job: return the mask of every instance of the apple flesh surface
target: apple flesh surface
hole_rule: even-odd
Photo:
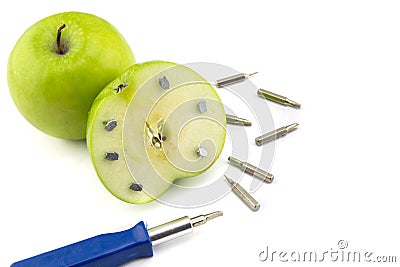
[[[100,91],[111,81],[135,62],[134,56],[129,46],[123,37],[110,23],[94,15],[77,12],[67,12],[53,15],[43,19],[32,26],[21,36],[11,53],[8,64],[8,82],[10,93],[15,104],[20,112],[29,122],[40,130],[52,136],[65,139],[78,140],[85,138],[88,113],[93,101]],[[60,30],[60,38],[57,44],[57,37],[59,28]],[[66,28],[60,28],[64,23]]]
[[[87,144],[95,169],[104,186],[116,197],[128,203],[145,203],[158,198],[169,188],[175,179],[195,176],[204,172],[216,161],[223,149],[226,133],[225,111],[220,99],[214,88],[198,74],[190,68],[173,63],[161,61],[153,61],[134,65],[106,87],[95,100],[89,115],[87,135]],[[162,88],[161,83],[164,76],[169,85],[168,89]],[[200,147],[207,153],[201,155],[197,152]],[[204,102],[206,106],[199,107],[200,102]]]

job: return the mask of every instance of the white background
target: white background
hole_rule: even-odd
[[[186,215],[194,216],[216,210],[224,210],[224,216],[196,229],[192,235],[155,247],[153,258],[133,262],[128,266],[266,266],[272,263],[259,261],[258,254],[267,247],[279,251],[328,251],[337,249],[338,240],[347,240],[351,251],[371,251],[378,255],[400,255],[398,250],[400,185],[399,165],[400,133],[398,114],[400,81],[400,3],[396,1],[215,1],[93,1],[22,1],[1,1],[0,8],[0,112],[1,116],[0,145],[1,182],[0,189],[0,266],[8,266],[15,261],[102,233],[126,229],[142,219],[152,226]],[[144,205],[129,205],[116,199],[104,189],[95,174],[84,142],[73,142],[55,139],[36,130],[17,111],[8,92],[6,67],[9,53],[20,36],[28,27],[40,19],[55,13],[72,10],[93,13],[111,22],[125,37],[131,46],[138,62],[159,59],[183,63],[200,61],[220,63],[245,72],[260,71],[259,75],[252,79],[258,86],[278,92],[300,102],[303,109],[295,110],[269,103],[276,127],[298,121],[300,129],[277,142],[274,162],[270,171],[277,177],[274,184],[262,186],[254,195],[262,205],[260,211],[253,213],[232,194],[209,206],[190,209],[174,208],[155,202]],[[294,267],[310,265],[293,263]]]

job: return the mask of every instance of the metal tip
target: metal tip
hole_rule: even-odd
[[[301,104],[289,99],[286,99],[286,101],[288,105],[289,106],[294,108],[299,109],[301,108]]]
[[[226,122],[229,124],[233,124],[246,126],[250,126],[252,125],[251,121],[248,120],[243,118],[240,118],[234,115],[226,114]]]
[[[244,120],[243,123],[244,126],[252,126],[252,122],[248,120]]]
[[[286,125],[286,129],[288,133],[293,131],[297,129],[299,125],[298,123],[295,123],[291,124],[287,126]]]
[[[236,184],[235,183],[234,181],[225,175],[224,175],[226,180],[232,185]]]
[[[223,212],[221,211],[217,211],[204,215],[205,216],[207,221],[211,220],[218,217],[223,216]]]
[[[245,75],[247,76],[245,77],[248,77],[258,74],[258,72],[253,72]]]
[[[237,118],[238,123],[242,124],[244,126],[251,126],[252,124],[252,122],[246,119],[242,118]]]
[[[193,227],[196,227],[206,223],[207,222],[213,219],[218,217],[223,216],[223,212],[221,211],[216,211],[205,215],[201,215],[191,218],[190,220]]]

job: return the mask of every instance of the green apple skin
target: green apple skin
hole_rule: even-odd
[[[21,36],[11,53],[8,63],[8,83],[11,96],[20,113],[33,125],[40,130],[52,136],[65,139],[78,140],[85,138],[88,113],[93,101],[101,90],[121,73],[135,62],[133,53],[123,36],[109,23],[103,19],[93,15],[79,12],[67,12],[53,15],[43,19],[32,26]],[[61,31],[61,45],[64,49],[64,54],[57,53],[57,31],[63,23],[67,26]]]
[[[162,61],[150,61],[142,63],[138,63],[129,68],[102,90],[93,103],[89,116],[87,134],[87,146],[95,169],[99,178],[108,191],[122,201],[134,204],[142,204],[152,201],[162,195],[171,185],[175,179],[192,177],[200,174],[207,170],[216,160],[220,155],[224,146],[226,134],[226,124],[224,107],[215,89],[202,77],[194,71],[186,67],[175,63]],[[194,126],[194,131],[200,134],[196,140],[204,139],[203,135],[214,138],[216,151],[212,161],[206,168],[188,172],[178,169],[171,165],[162,151],[156,149],[150,145],[144,132],[145,121],[141,119],[140,110],[143,106],[153,106],[150,112],[145,115],[147,122],[153,125],[158,121],[156,114],[161,110],[156,107],[173,108],[181,101],[180,97],[186,97],[182,101],[186,101],[196,94],[196,90],[186,94],[192,88],[201,91],[201,98],[208,98],[214,100],[217,105],[217,114],[221,125],[214,124]],[[183,83],[181,91],[170,91],[171,97],[165,96],[154,103],[150,99],[154,99],[151,95],[156,91],[165,91],[158,86],[158,78],[166,74],[172,87]],[[190,146],[191,138],[182,131],[182,138],[176,143],[172,143],[168,146],[174,150],[181,145],[179,150],[184,154],[191,155],[183,148],[187,147],[191,152],[195,149]],[[104,158],[105,152],[112,151],[119,153],[119,160],[109,161]],[[112,131],[105,131],[105,122],[113,119],[119,123]],[[140,193],[132,191],[128,186],[134,181],[144,186]],[[189,85],[183,84],[184,80],[191,81],[203,81],[198,85]],[[139,175],[135,177],[128,167],[130,161]],[[146,152],[139,153],[139,143],[146,143]],[[161,180],[150,173],[153,167],[162,178]],[[116,89],[121,85],[127,85],[121,92],[117,93]],[[138,132],[137,138],[129,136],[131,132]],[[168,138],[164,145],[173,139],[167,132]],[[167,71],[178,68],[175,74]],[[138,97],[138,91],[147,92]],[[128,106],[135,107],[130,114]],[[137,99],[143,96],[148,99]],[[145,168],[151,165],[150,169]],[[204,122],[208,120],[198,120]]]

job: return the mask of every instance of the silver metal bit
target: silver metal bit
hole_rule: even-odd
[[[205,100],[200,100],[198,103],[198,109],[200,113],[205,113],[207,110],[207,104]]]
[[[116,152],[106,152],[105,157],[105,159],[111,161],[115,161],[119,159],[119,154]]]
[[[217,211],[212,213],[204,215],[200,215],[192,218],[186,216],[163,224],[149,229],[148,233],[153,246],[184,235],[191,233],[193,230],[193,228],[203,224],[215,218],[223,215],[222,211]]]
[[[231,156],[229,158],[228,156],[228,161],[232,164],[238,167],[243,171],[246,173],[251,175],[267,183],[271,183],[274,179],[274,175],[256,167],[256,166],[250,164],[245,162],[243,162]]]
[[[159,79],[159,84],[161,88],[165,90],[170,88],[170,85],[168,80],[165,76],[161,76]]]
[[[250,126],[252,125],[251,121],[248,120],[243,118],[238,117],[234,115],[226,114],[226,121],[228,124],[241,125],[246,126]]]
[[[207,222],[213,219],[223,215],[223,212],[221,211],[217,211],[205,215],[201,215],[191,218],[190,220],[193,227],[196,227],[206,223]]]
[[[104,127],[106,131],[110,131],[114,130],[117,126],[117,121],[113,119],[114,120],[111,120],[107,122],[105,122],[105,127]]]
[[[232,191],[249,207],[252,211],[258,211],[260,207],[260,204],[239,184],[231,179],[225,175],[225,177],[228,182],[232,187]]]
[[[294,123],[287,126],[285,126],[269,132],[256,138],[255,139],[256,144],[259,146],[277,139],[286,135],[286,134],[291,132],[297,129],[299,125],[298,123]]]
[[[208,151],[204,148],[203,147],[199,147],[197,151],[197,154],[202,157],[206,157],[208,155]]]
[[[134,191],[141,191],[143,190],[143,186],[140,184],[135,183],[131,183],[130,187],[129,188]]]
[[[220,79],[219,78],[216,82],[216,86],[219,88],[229,85],[241,82],[245,80],[249,77],[258,73],[259,72],[254,72],[249,74],[241,73],[237,74]]]
[[[286,97],[263,89],[259,89],[258,91],[258,95],[261,97],[266,99],[277,103],[285,106],[289,106],[298,109],[301,107],[301,104],[289,99]]]

